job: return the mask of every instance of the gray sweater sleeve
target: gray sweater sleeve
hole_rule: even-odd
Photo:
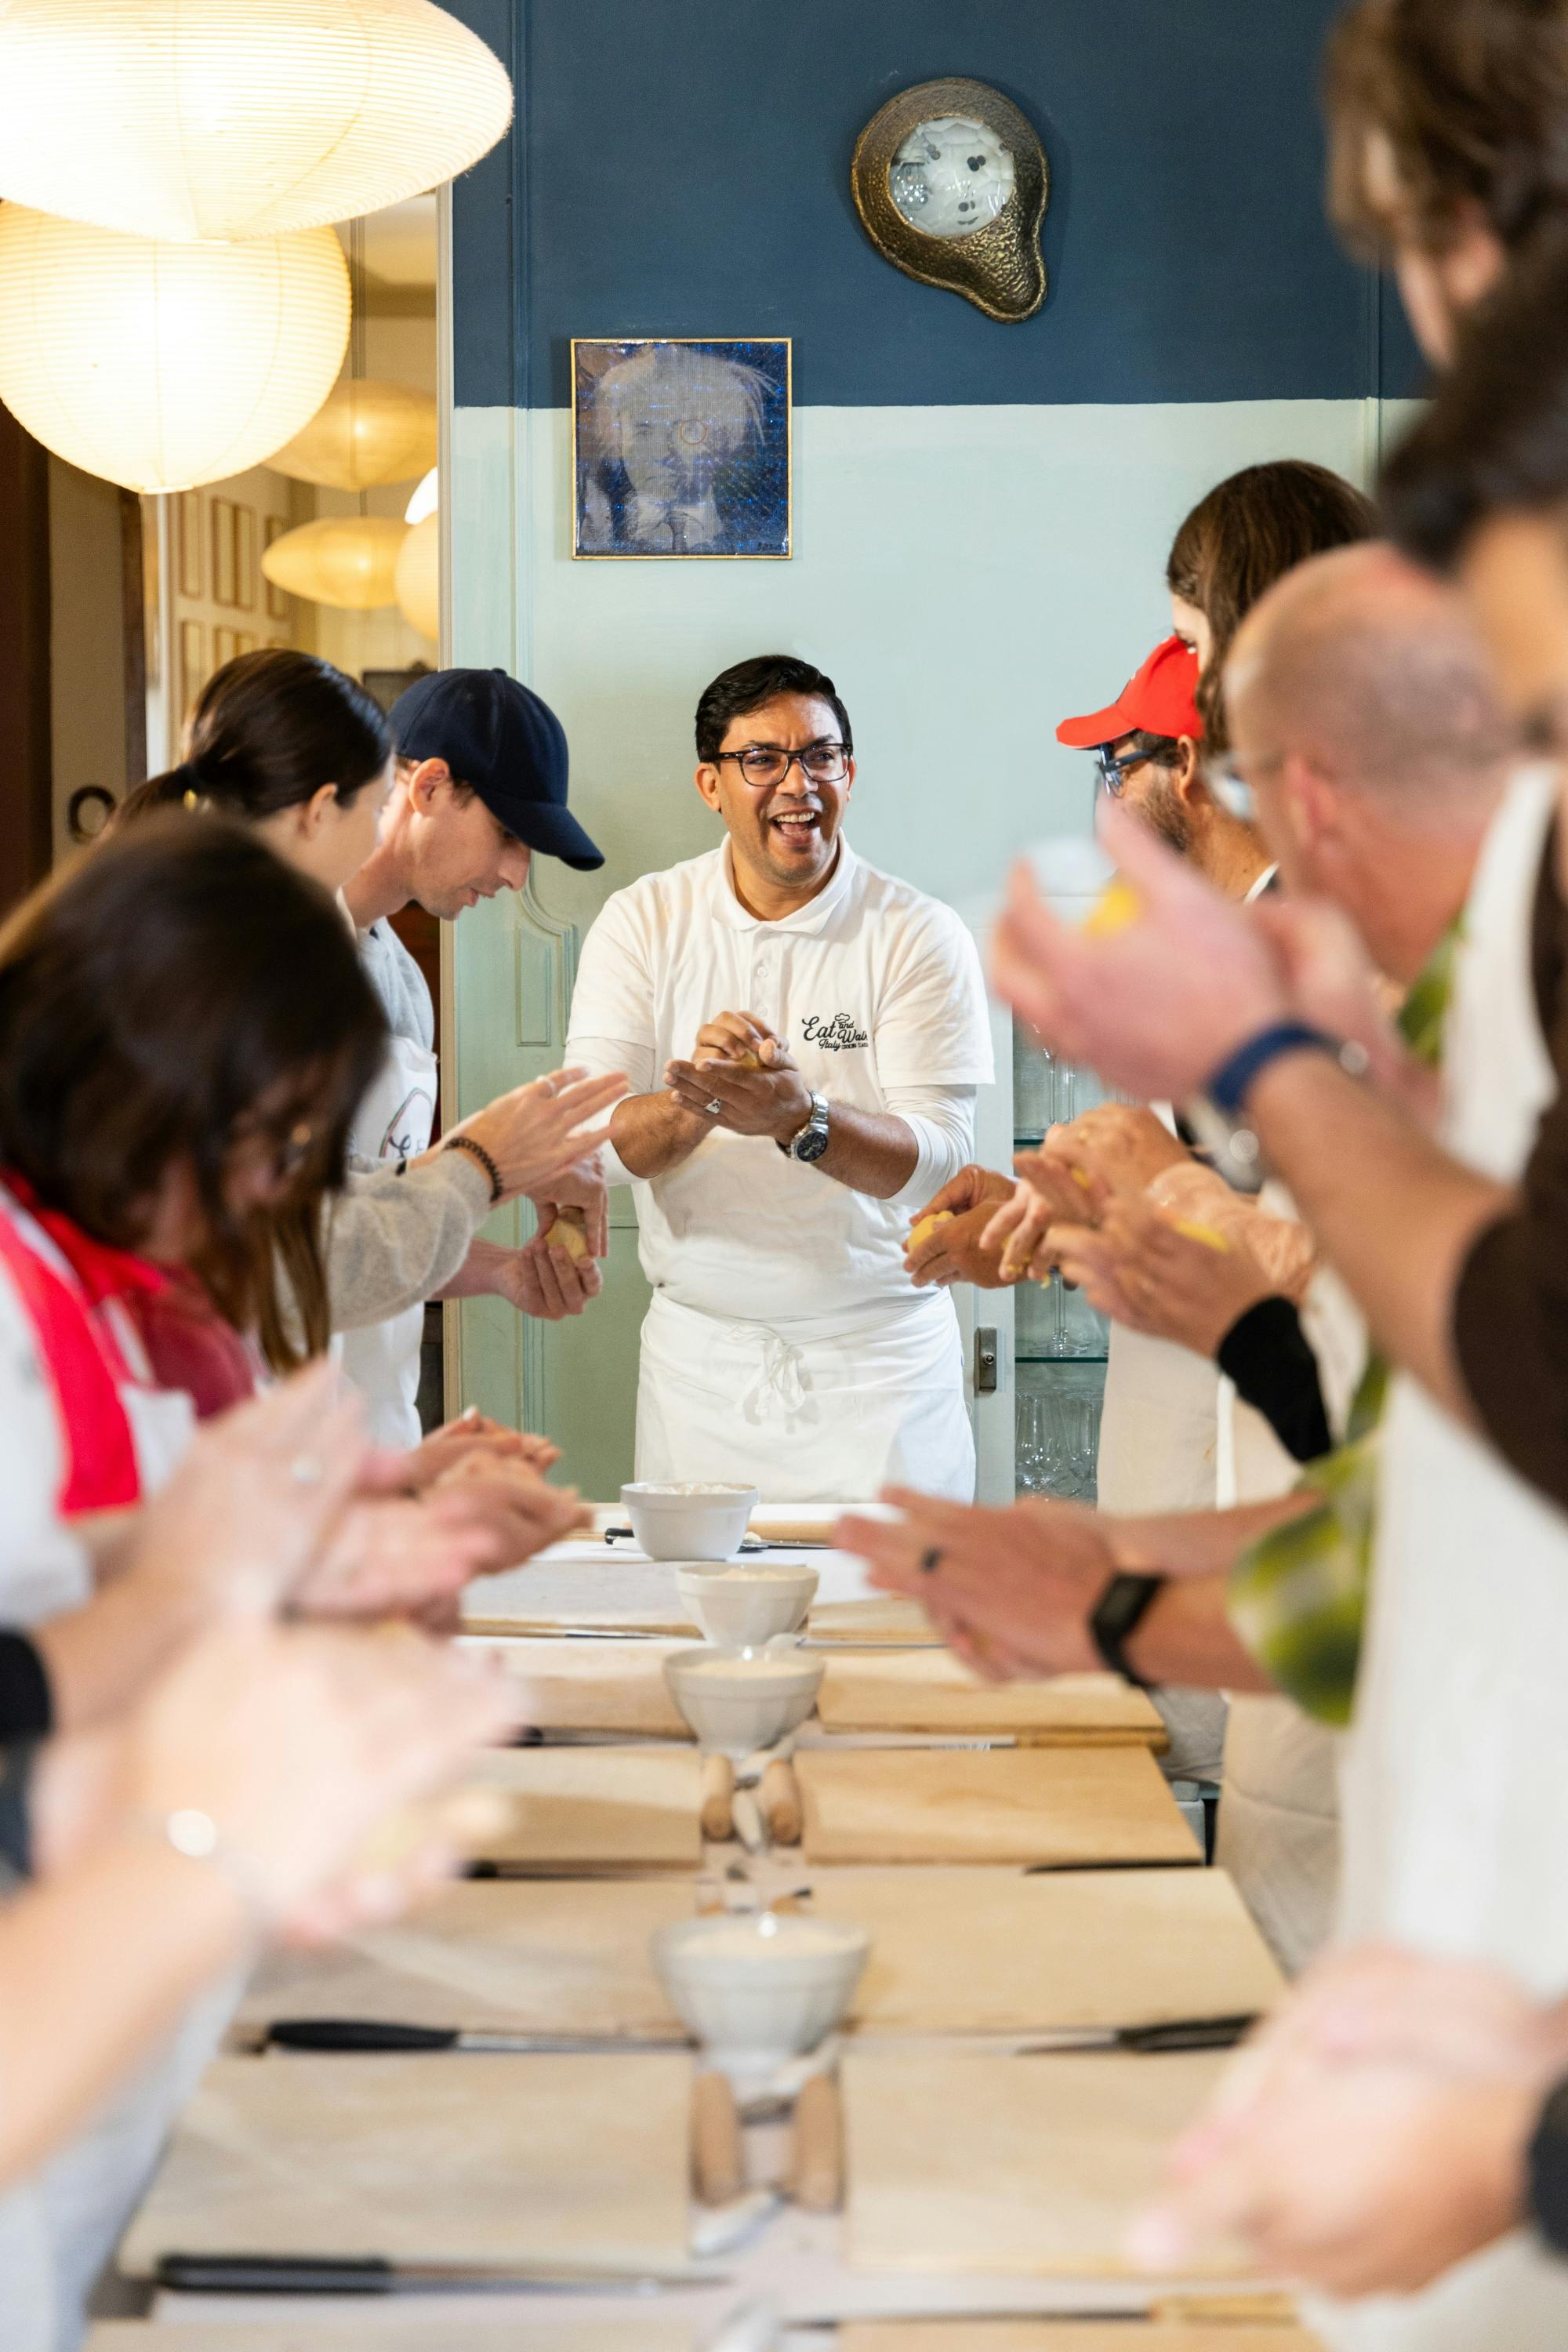
[[[399,1175],[391,1170],[350,1173],[346,1188],[331,1205],[324,1241],[332,1328],[339,1332],[374,1325],[432,1297],[459,1271],[473,1238],[490,1212],[489,1184],[483,1171],[468,1152],[447,1151],[427,1166]]]

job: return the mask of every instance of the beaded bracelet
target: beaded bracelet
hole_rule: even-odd
[[[497,1163],[488,1150],[473,1138],[463,1134],[458,1134],[445,1139],[443,1149],[466,1150],[479,1162],[488,1176],[491,1186],[491,1206],[499,1203],[503,1197],[504,1188]]]

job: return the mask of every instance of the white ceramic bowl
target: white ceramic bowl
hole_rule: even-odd
[[[693,1919],[662,1928],[652,1938],[652,1958],[667,1996],[693,2035],[710,2052],[733,2060],[773,2063],[814,2050],[837,2027],[848,2007],[868,1957],[870,1940],[864,1930],[846,1922],[766,1912]]]
[[[724,1561],[736,1556],[758,1497],[758,1489],[725,1483],[670,1485],[639,1482],[623,1486],[620,1497],[638,1543],[650,1559],[664,1560]]]
[[[739,1759],[772,1746],[804,1722],[813,1710],[826,1661],[788,1645],[732,1651],[717,1647],[687,1648],[670,1654],[664,1663],[664,1675],[672,1697],[701,1746]]]
[[[795,1633],[804,1626],[819,1582],[817,1570],[808,1567],[760,1564],[749,1560],[731,1565],[707,1565],[677,1570],[679,1594],[710,1642],[732,1647],[760,1646],[778,1636]]]

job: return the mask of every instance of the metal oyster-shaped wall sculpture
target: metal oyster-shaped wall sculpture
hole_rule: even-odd
[[[1049,169],[1040,141],[1023,113],[1000,93],[975,80],[950,77],[913,87],[890,100],[871,119],[858,142],[851,169],[856,206],[868,236],[885,257],[910,277],[960,293],[998,321],[1016,321],[1033,315],[1044,300],[1047,283],[1038,237],[1049,194]]]

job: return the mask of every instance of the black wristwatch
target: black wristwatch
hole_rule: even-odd
[[[1559,2084],[1547,2100],[1527,2153],[1527,2172],[1531,2216],[1549,2245],[1560,2255],[1568,2252],[1568,2083]]]
[[[1102,1594],[1089,1620],[1089,1631],[1105,1666],[1137,1688],[1149,1689],[1152,1685],[1128,1662],[1124,1648],[1168,1579],[1163,1576],[1120,1573],[1113,1577]]]
[[[790,1139],[778,1140],[779,1150],[797,1160],[807,1163],[820,1160],[827,1150],[830,1139],[828,1103],[826,1097],[814,1091],[810,1094],[811,1112],[807,1122]]]

